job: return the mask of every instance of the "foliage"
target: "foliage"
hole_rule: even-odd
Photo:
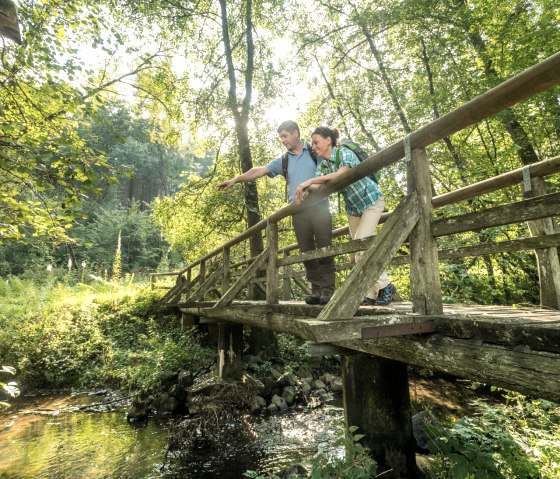
[[[181,367],[198,366],[213,358],[213,354],[202,348],[193,334],[182,335],[176,317],[163,314],[157,307],[157,296],[146,292],[143,288],[129,284],[121,286],[115,284],[81,285],[71,288],[60,283],[40,286],[30,281],[15,280],[8,283],[1,282],[0,296],[7,307],[0,312],[0,361],[17,366],[22,383],[29,387],[89,387],[106,382],[119,386],[151,387],[165,381]]]
[[[311,460],[311,472],[307,477],[310,479],[374,479],[377,475],[377,466],[374,460],[370,457],[368,449],[363,447],[359,441],[365,436],[356,432],[358,428],[354,426],[344,429],[342,422],[338,426],[336,433],[338,437],[334,444],[335,450],[318,454],[315,458]],[[263,476],[254,471],[247,471],[243,476],[255,479],[265,479],[271,476]],[[298,476],[293,479],[306,479]],[[346,452],[339,454],[342,448]]]
[[[436,478],[509,478],[558,477],[560,473],[560,408],[546,401],[528,400],[517,394],[511,393],[507,404],[490,404],[479,402],[480,416],[462,418],[451,429],[445,429],[435,426],[432,432],[434,437],[429,441],[429,449],[437,458]]]
[[[6,395],[10,397],[15,397],[20,394],[17,388],[17,383],[11,381],[7,383],[0,381],[0,392],[2,392]],[[15,368],[8,366],[0,366],[0,374],[6,374],[15,375]],[[0,411],[5,408],[9,408],[9,403],[8,403],[0,399]]]
[[[6,43],[2,47],[2,67],[0,75],[0,169],[2,173],[0,183],[0,241],[17,240],[39,235],[49,236],[55,240],[67,239],[67,229],[75,218],[80,216],[80,201],[84,195],[99,193],[94,181],[101,177],[110,182],[111,173],[105,158],[86,146],[77,133],[77,119],[96,100],[92,90],[86,93],[74,83],[81,75],[88,76],[77,56],[73,43],[74,36],[80,36],[84,39],[97,35],[103,26],[102,15],[96,7],[74,2],[65,5],[48,2],[20,2],[19,15],[25,39],[21,46]]]

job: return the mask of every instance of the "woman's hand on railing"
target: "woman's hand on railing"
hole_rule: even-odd
[[[295,200],[294,200],[296,204],[300,204],[308,193],[311,186],[312,185],[311,180],[309,180],[300,184],[299,184],[296,190]]]

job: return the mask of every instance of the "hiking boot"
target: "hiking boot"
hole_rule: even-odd
[[[376,304],[376,299],[375,299],[365,296],[361,304],[361,306],[375,306]]]
[[[380,290],[379,291],[377,299],[375,301],[375,305],[380,306],[386,306],[390,304],[394,300],[396,291],[396,287],[390,282],[386,287]]]
[[[332,296],[332,290],[324,290],[321,292],[320,299],[320,304],[323,305],[327,304],[330,300]]]
[[[305,299],[305,303],[309,305],[315,305],[320,304],[321,296],[322,295],[318,292],[314,292],[311,294],[306,296]]]

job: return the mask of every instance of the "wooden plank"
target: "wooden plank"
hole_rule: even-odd
[[[278,267],[277,263],[278,259],[278,224],[276,223],[270,222],[267,228],[267,241],[269,252],[269,256],[267,265],[266,288],[266,300],[268,304],[278,304],[279,300],[279,288]]]
[[[343,340],[362,339],[362,328],[389,326],[408,324],[419,324],[426,321],[434,321],[434,325],[438,333],[461,339],[474,339],[481,342],[495,344],[512,348],[529,348],[545,352],[560,353],[560,315],[558,311],[534,308],[520,308],[487,306],[445,305],[445,315],[410,315],[411,307],[410,303],[393,303],[392,307],[359,308],[360,315],[346,321],[321,321],[316,319],[323,308],[294,302],[287,304],[267,305],[262,302],[238,302],[227,308],[211,308],[212,304],[201,302],[199,307],[190,306],[181,310],[195,316],[216,318],[298,335],[305,339],[321,343]]]
[[[547,195],[499,206],[481,211],[466,214],[438,220],[433,222],[432,227],[432,234],[436,237],[508,224],[517,223],[535,219],[543,218],[560,215],[560,193],[553,193]]]
[[[259,270],[263,268],[269,256],[269,252],[266,248],[257,258],[243,273],[231,287],[222,296],[215,306],[216,307],[221,307],[229,305],[234,300],[236,295],[240,292],[242,288],[246,286],[251,280],[255,278]]]
[[[321,357],[328,356],[341,355],[354,354],[354,351],[348,349],[335,346],[331,344],[319,343],[307,342],[306,344],[309,357]]]
[[[401,202],[361,259],[352,270],[345,282],[335,292],[331,300],[325,307],[317,319],[323,320],[344,319],[353,318],[369,288],[387,266],[396,252],[405,240],[416,223],[419,215],[417,194],[412,194]]]
[[[321,248],[285,258],[278,261],[278,266],[283,266],[290,265],[313,259],[318,259],[345,254],[356,253],[354,252],[366,250],[374,240],[375,236],[370,236],[370,237],[354,240],[343,243]]]
[[[411,256],[411,294],[413,306],[413,313],[424,314],[439,314],[443,312],[437,245],[435,238],[431,235],[432,211],[432,187],[428,157],[424,149],[414,149],[411,153],[411,158],[407,166],[408,194],[416,193],[418,198],[419,212],[419,218],[409,237]]]
[[[523,178],[523,171],[524,167],[517,169],[467,186],[432,198],[432,205],[436,208],[455,203],[472,198],[520,183]],[[531,177],[536,177],[545,176],[560,171],[560,155],[554,158],[531,164],[529,167]]]
[[[309,288],[305,282],[298,276],[294,275],[294,277],[293,278],[295,283],[301,288],[304,293],[304,294],[308,295],[312,293],[311,292]]]
[[[179,283],[163,297],[160,301],[162,303],[173,304],[179,302],[182,294],[187,292],[200,280],[200,276],[198,274],[191,282],[183,281]],[[184,276],[180,278],[184,280]]]
[[[221,287],[222,294],[226,292],[229,289],[231,277],[231,265],[230,267],[231,259],[231,249],[228,247],[223,247],[223,254],[222,277],[222,289]]]
[[[421,334],[436,333],[435,322],[432,320],[425,320],[416,322],[386,325],[380,326],[376,325],[362,328],[362,339],[377,339],[385,337],[389,337]]]
[[[560,234],[553,234],[508,241],[504,241],[495,243],[479,244],[473,246],[439,249],[438,254],[439,260],[463,258],[496,254],[507,252],[514,252],[546,248],[556,247],[560,246]],[[410,263],[410,255],[396,256],[391,262],[390,265],[404,265]]]
[[[535,251],[537,258],[537,265],[539,273],[540,299],[540,305],[556,309],[560,309],[560,262],[557,248],[553,247],[545,250],[540,249]],[[529,229],[532,236],[549,235],[559,232],[555,222],[553,218],[545,218],[540,220],[532,221],[528,223]],[[525,198],[537,197],[546,194],[546,187],[542,178],[533,178],[530,183],[530,188],[523,192]]]
[[[317,343],[327,343],[342,340],[362,339],[362,328],[371,327],[393,326],[400,324],[415,324],[421,321],[427,321],[423,316],[420,321],[414,316],[391,314],[390,308],[385,308],[381,311],[371,312],[371,316],[364,316],[344,321],[321,321],[311,317],[319,314],[321,307],[305,305],[291,310],[291,314],[287,314],[283,305],[240,305],[236,304],[225,307],[214,307],[206,306],[198,308],[190,305],[181,310],[190,314],[218,320],[234,322],[282,333],[289,333]]]
[[[389,338],[367,341],[342,341],[333,343],[338,346],[356,350],[417,366],[517,391],[540,398],[560,402],[560,355],[551,353],[516,348],[512,349],[502,346],[483,343],[477,340],[468,340],[452,338],[437,334],[429,337],[407,337]]]
[[[293,268],[289,265],[285,265],[287,266],[283,266],[283,281],[282,285],[283,295],[283,299],[286,301],[291,299],[291,282],[293,274]],[[286,260],[289,256],[289,252],[284,249],[283,255]]]
[[[203,298],[205,293],[208,292],[209,288],[218,282],[222,275],[222,271],[219,267],[209,275],[204,281],[192,294],[185,302],[192,302],[197,301],[202,298]]]

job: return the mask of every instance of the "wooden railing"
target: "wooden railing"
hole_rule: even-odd
[[[554,269],[547,272],[554,280],[555,293],[560,305],[560,272],[556,247],[560,245],[560,236],[550,227],[542,229],[546,233],[539,236],[498,243],[437,250],[436,237],[497,226],[554,217],[560,214],[560,193],[543,194],[537,179],[560,171],[560,156],[540,162],[432,198],[429,162],[424,148],[445,137],[503,110],[560,82],[560,52],[487,92],[377,153],[309,195],[301,205],[289,204],[178,272],[153,274],[154,286],[157,278],[172,275],[176,277],[175,284],[161,301],[171,304],[201,301],[212,288],[218,292],[214,307],[226,307],[251,282],[257,282],[266,292],[266,303],[278,304],[281,290],[283,299],[288,299],[292,279],[305,291],[305,283],[300,279],[302,272],[293,271],[292,266],[305,260],[342,255],[364,250],[364,256],[317,319],[339,319],[351,317],[355,313],[368,285],[390,264],[411,264],[411,291],[414,311],[423,314],[441,314],[441,305],[438,260],[528,249],[547,250],[552,258],[547,267]],[[308,207],[370,173],[394,163],[404,157],[406,162],[408,190],[397,209],[382,216],[381,222],[385,224],[377,236],[355,241],[348,241],[326,248],[290,256],[298,247],[294,244],[279,247],[279,222],[303,208]],[[517,184],[522,182],[525,199],[515,203],[433,221],[432,210]],[[257,258],[245,258],[235,249],[250,237],[266,232],[266,248]],[[394,256],[405,241],[409,242],[410,255]],[[343,227],[333,231],[334,238],[347,235],[349,228]]]

